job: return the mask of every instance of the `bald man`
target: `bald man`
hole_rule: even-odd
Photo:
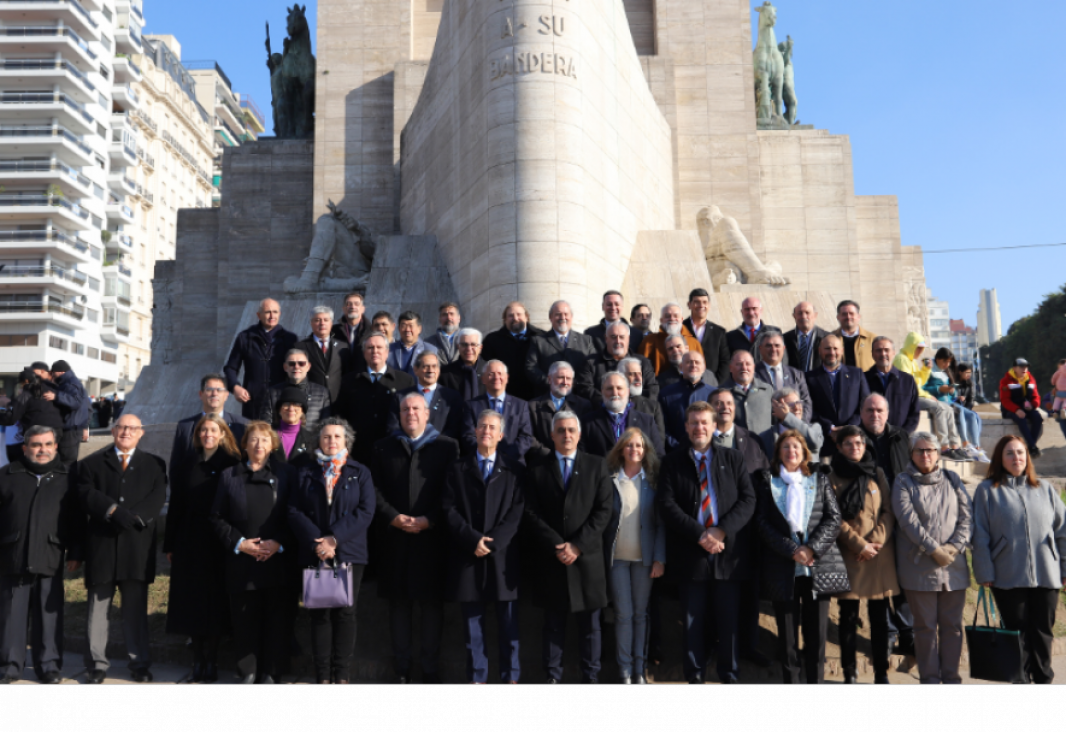
[[[811,371],[821,364],[819,352],[821,340],[828,332],[816,325],[818,314],[815,307],[812,303],[804,301],[797,304],[794,308],[792,313],[796,327],[784,334],[788,363],[802,372]]]
[[[269,298],[262,300],[257,311],[257,323],[239,333],[234,342],[224,368],[228,389],[242,405],[242,416],[247,419],[258,419],[262,408],[262,401],[270,385],[284,381],[287,377],[283,367],[286,355],[299,339],[296,334],[287,330],[280,325],[280,304],[275,300]],[[243,368],[243,382],[239,377]]]
[[[727,345],[731,355],[740,350],[752,353],[756,362],[760,359],[755,350],[755,344],[758,337],[764,330],[781,330],[775,326],[764,323],[762,319],[763,302],[757,297],[747,297],[742,302],[740,310],[742,322],[740,326],[727,334]]]

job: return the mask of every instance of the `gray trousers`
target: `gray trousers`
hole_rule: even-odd
[[[86,668],[107,671],[111,665],[106,655],[109,632],[108,614],[117,588],[122,596],[121,606],[123,630],[129,661],[128,666],[131,670],[148,669],[151,665],[147,611],[148,583],[128,579],[117,583],[106,583],[88,587],[88,632],[89,652],[86,656]]]
[[[921,684],[962,684],[959,670],[963,641],[963,614],[965,607],[966,590],[950,591],[919,591],[907,589],[906,596],[914,618],[914,632],[916,656]]]
[[[40,679],[45,673],[62,670],[63,646],[63,616],[64,598],[63,575],[61,570],[53,577],[34,575],[16,575],[0,577],[0,675],[21,677],[25,666],[27,641],[27,627],[32,628],[30,641],[35,672]]]
[[[961,446],[962,442],[956,426],[954,411],[950,404],[929,398],[920,397],[918,401],[919,410],[929,413],[935,435],[943,447],[951,446],[956,447]]]

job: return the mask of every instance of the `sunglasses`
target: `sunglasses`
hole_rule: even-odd
[[[310,363],[307,361],[288,361],[285,365],[292,367],[305,367]]]

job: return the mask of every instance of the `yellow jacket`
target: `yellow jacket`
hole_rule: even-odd
[[[923,336],[916,332],[909,332],[903,346],[893,361],[893,366],[903,372],[911,375],[915,380],[920,391],[928,379],[931,372],[931,366],[923,366],[920,361],[916,361],[914,356],[917,346],[925,341]]]

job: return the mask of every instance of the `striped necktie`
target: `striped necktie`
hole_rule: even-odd
[[[714,527],[717,523],[717,503],[712,498],[711,492],[713,491],[709,482],[707,469],[706,456],[701,454],[699,462],[700,485],[701,493],[700,518],[702,524],[708,528]]]
[[[809,370],[809,339],[808,335],[799,331],[798,336],[799,353],[802,370]]]

